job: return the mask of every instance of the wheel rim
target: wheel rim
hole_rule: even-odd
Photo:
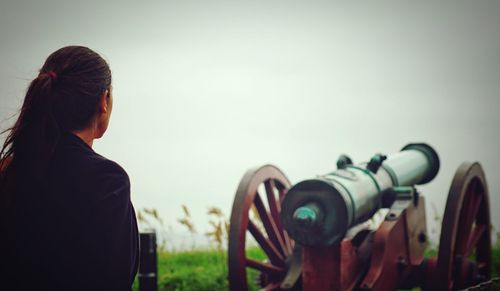
[[[438,290],[462,289],[490,278],[491,264],[491,249],[490,220],[488,191],[484,173],[479,163],[463,163],[456,172],[449,193],[442,225],[442,229],[438,254],[437,273]]]
[[[271,165],[266,165],[259,168],[252,169],[246,172],[239,185],[233,204],[230,223],[228,250],[229,282],[229,290],[248,290],[247,277],[247,268],[255,269],[261,273],[262,286],[264,290],[271,290],[278,289],[286,272],[286,259],[291,255],[293,243],[282,226],[279,216],[283,199],[290,187],[290,183],[284,174],[277,168]],[[252,236],[268,258],[268,262],[261,262],[247,257],[245,251],[247,233]],[[258,219],[249,217],[253,207],[258,214]],[[263,188],[265,193],[259,193],[259,188]]]

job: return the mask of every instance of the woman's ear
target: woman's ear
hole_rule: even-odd
[[[103,92],[100,98],[98,105],[96,116],[96,125],[95,138],[99,138],[103,136],[103,135],[107,129],[109,123],[112,107],[112,100],[109,88]]]
[[[102,94],[100,98],[99,103],[98,109],[100,113],[108,113],[109,107],[109,100],[108,95],[109,97],[109,90],[105,90]]]

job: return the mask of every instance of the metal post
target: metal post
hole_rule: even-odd
[[[139,291],[157,291],[157,267],[156,234],[153,230],[152,232],[146,232],[140,233],[140,249],[139,272]]]

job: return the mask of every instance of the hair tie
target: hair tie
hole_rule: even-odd
[[[53,71],[48,71],[47,73],[51,79],[56,80],[57,78],[57,74]]]
[[[48,71],[40,73],[39,77],[44,76],[44,75],[49,77],[50,79],[54,81],[57,80],[57,74],[53,71]]]

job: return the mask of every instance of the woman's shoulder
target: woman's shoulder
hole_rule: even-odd
[[[75,191],[82,194],[78,196],[86,197],[92,200],[99,201],[115,198],[128,200],[130,196],[130,180],[126,171],[116,162],[96,153],[82,157],[78,157],[70,167],[66,167],[67,165],[56,170],[55,177],[67,177],[68,179],[66,184],[68,188],[76,188]],[[64,168],[68,169],[68,173],[64,173]],[[59,179],[55,179],[57,184]]]
[[[104,158],[103,159],[101,166],[100,166],[103,174],[102,178],[120,183],[125,187],[130,187],[130,180],[128,175],[124,168],[120,166],[117,162]]]
[[[116,162],[106,158],[99,156],[100,157],[96,163],[95,167],[98,174],[96,177],[97,183],[101,191],[98,191],[106,195],[100,199],[104,199],[110,196],[130,196],[130,180],[128,175],[126,171]]]
[[[92,163],[92,167],[99,172],[103,173],[104,174],[108,174],[126,176],[128,179],[128,174],[122,166],[116,162],[101,155],[97,153],[95,153],[90,157],[89,158],[89,162]]]
[[[126,171],[116,162],[107,158],[96,152],[75,135],[65,135],[62,139],[58,151],[56,159],[58,164],[68,164],[68,166],[74,169],[76,168],[81,170],[99,174],[109,174],[123,176],[128,178]],[[67,168],[66,166],[61,168]]]
[[[129,177],[125,169],[116,162],[103,156],[95,152],[87,158],[87,164],[86,168],[95,179],[97,184],[105,187],[106,188],[113,188],[130,187],[130,182]]]
[[[127,172],[116,162],[97,153],[87,146],[76,141],[74,142],[67,142],[57,151],[51,166],[51,175],[59,180],[64,177],[76,184],[81,185],[80,189],[85,189],[85,192],[116,194],[129,192],[130,182]]]

